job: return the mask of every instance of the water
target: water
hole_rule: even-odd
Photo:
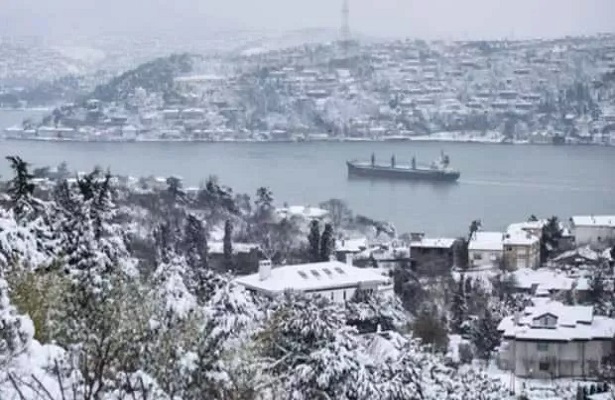
[[[237,192],[254,193],[259,186],[271,187],[277,203],[316,205],[321,201],[336,197],[346,200],[355,212],[377,219],[391,221],[400,232],[422,231],[432,235],[464,235],[472,219],[481,219],[486,229],[503,229],[512,222],[525,220],[532,214],[542,217],[557,215],[563,220],[577,214],[615,213],[615,148],[575,146],[516,146],[455,143],[316,143],[80,143],[0,141],[0,156],[17,154],[36,166],[55,165],[67,160],[71,169],[88,170],[97,165],[111,168],[114,172],[138,176],[153,175],[161,176],[180,175],[185,179],[186,185],[197,185],[211,175],[217,175],[222,183],[232,187]],[[347,159],[360,158],[369,159],[372,152],[386,161],[395,152],[398,162],[409,161],[414,154],[419,162],[428,162],[437,157],[441,149],[451,156],[452,165],[462,171],[460,182],[451,185],[394,181],[348,180],[345,163]],[[6,176],[11,173],[6,162],[0,162],[0,175]]]

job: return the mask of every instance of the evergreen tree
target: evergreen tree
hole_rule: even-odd
[[[273,208],[273,195],[270,189],[265,187],[261,187],[257,190],[255,202],[256,210],[257,214],[262,218],[268,217]]]
[[[320,241],[321,241],[320,246],[320,261],[329,261],[331,255],[334,250],[334,235],[333,228],[331,224],[326,224],[322,233]]]
[[[207,269],[208,265],[207,233],[203,222],[193,214],[189,214],[186,220],[184,231],[183,248],[186,260],[190,268],[194,270]]]
[[[463,327],[466,321],[467,317],[467,307],[465,291],[464,284],[465,280],[463,275],[462,275],[453,294],[451,309],[451,316],[450,320],[451,326],[451,332],[459,334],[463,333]]]
[[[309,260],[312,262],[318,262],[320,259],[320,231],[319,224],[318,220],[315,219],[310,222],[310,229],[308,237],[309,247]]]
[[[487,307],[482,315],[474,323],[471,329],[471,340],[476,349],[479,358],[488,361],[492,352],[499,344],[499,339],[500,335],[497,329],[499,322],[497,318],[493,314],[491,310]]]
[[[186,201],[186,195],[183,189],[182,182],[180,178],[171,176],[167,178],[167,189],[165,195],[166,200],[169,207],[173,208],[179,203]]]
[[[225,222],[224,230],[223,247],[224,259],[224,263],[227,269],[231,270],[233,267],[233,258],[232,237],[232,233],[233,229],[231,221],[227,219]]]
[[[11,207],[14,209],[16,218],[20,219],[26,215],[27,213],[35,210],[36,204],[33,199],[33,195],[35,187],[33,181],[34,177],[29,170],[29,164],[27,163],[18,156],[7,156],[6,159],[10,162],[10,166],[15,176],[8,183],[8,187],[7,192],[11,199]]]
[[[605,290],[604,281],[604,277],[601,271],[597,271],[592,274],[589,281],[588,301],[592,304],[594,308],[594,312],[598,315],[608,315],[609,311],[608,296]]]

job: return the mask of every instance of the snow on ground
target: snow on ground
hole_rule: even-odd
[[[516,395],[526,394],[529,400],[576,400],[577,386],[589,386],[596,383],[591,381],[586,381],[570,378],[555,379],[551,380],[547,379],[529,379],[516,377],[509,371],[505,371],[498,368],[495,362],[491,362],[485,372],[491,377],[500,379],[504,385],[513,390]]]

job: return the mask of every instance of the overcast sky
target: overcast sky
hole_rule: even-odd
[[[341,20],[341,0],[0,0],[0,33],[65,34],[70,31],[87,33],[125,31],[188,30],[198,35],[210,30],[231,29],[256,29],[289,30],[301,28],[338,28]],[[433,38],[453,38],[544,37],[615,31],[615,0],[350,0],[352,31],[368,35]]]

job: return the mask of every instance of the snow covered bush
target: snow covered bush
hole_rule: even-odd
[[[34,335],[34,327],[30,319],[24,316],[19,315],[15,307],[10,303],[8,295],[8,284],[4,279],[0,278],[0,369],[6,368],[16,356],[25,351]]]

